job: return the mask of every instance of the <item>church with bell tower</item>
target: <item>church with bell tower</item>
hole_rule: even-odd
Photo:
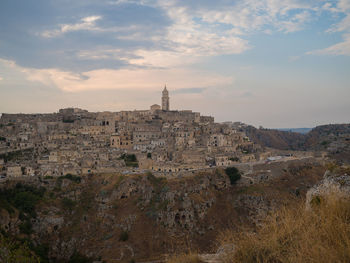
[[[167,111],[171,110],[170,109],[169,97],[169,93],[166,87],[166,86],[165,84],[164,90],[162,92],[162,110]]]

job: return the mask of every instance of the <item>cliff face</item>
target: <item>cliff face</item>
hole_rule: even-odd
[[[307,149],[305,144],[306,136],[305,134],[296,133],[294,132],[284,131],[269,129],[257,129],[253,126],[249,126],[244,129],[244,131],[247,135],[253,142],[261,145],[265,147],[269,147],[281,150],[305,150]]]
[[[320,179],[319,174],[323,174],[324,169],[320,166],[311,167],[300,166],[298,170],[288,169],[278,178],[260,184],[246,185],[231,185],[228,176],[221,170],[196,174],[195,176],[181,179],[168,180],[157,178],[150,174],[135,176],[110,175],[85,177],[78,180],[64,178],[56,179],[52,178],[23,182],[20,188],[16,182],[10,182],[2,186],[2,194],[11,189],[18,189],[6,194],[20,201],[22,195],[31,196],[28,192],[37,197],[33,211],[15,202],[8,201],[13,205],[12,211],[7,205],[1,205],[1,228],[10,235],[29,239],[35,251],[51,262],[65,262],[77,253],[93,259],[102,259],[108,262],[129,262],[133,259],[139,261],[160,258],[165,254],[189,250],[209,253],[216,250],[215,238],[219,232],[227,228],[244,226],[253,228],[263,220],[267,213],[282,204],[287,203],[305,194],[308,188]],[[39,188],[41,192],[30,192]],[[43,187],[47,190],[41,196]],[[29,186],[23,189],[23,185]]]
[[[252,141],[265,147],[269,147],[282,150],[307,150],[326,151],[330,157],[334,158],[341,162],[350,163],[350,124],[331,124],[329,125],[324,125],[316,127],[306,134],[302,134],[293,132],[268,129],[257,129],[253,126],[249,126],[243,129]]]

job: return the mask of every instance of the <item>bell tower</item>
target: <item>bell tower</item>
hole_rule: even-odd
[[[165,84],[164,90],[162,92],[162,110],[168,111],[170,110],[169,97],[169,93],[166,87],[166,86]]]

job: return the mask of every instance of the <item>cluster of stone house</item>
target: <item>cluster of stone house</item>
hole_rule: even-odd
[[[215,123],[213,117],[200,115],[200,113],[189,111],[170,111],[169,93],[164,87],[162,99],[162,106],[155,104],[151,106],[149,110],[143,110],[112,112],[91,112],[75,108],[60,109],[58,113],[46,114],[2,114],[0,121],[0,168],[1,174],[12,177],[39,175],[44,176],[60,176],[68,173],[80,175],[92,173],[111,173],[134,169],[127,166],[126,162],[120,157],[124,154],[132,154],[136,156],[139,169],[145,169],[152,170],[157,173],[172,173],[182,171],[187,171],[215,166],[228,166],[236,162],[247,162],[256,160],[260,150],[259,146],[251,143],[244,133],[240,132],[230,123]]]

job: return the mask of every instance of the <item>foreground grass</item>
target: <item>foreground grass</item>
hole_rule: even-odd
[[[252,262],[265,263],[269,262],[273,263],[306,262],[350,262],[350,199],[338,194],[329,194],[331,195],[317,199],[321,201],[314,202],[312,209],[306,210],[304,205],[299,205],[292,208],[286,208],[281,210],[269,218],[264,226],[255,233],[243,233],[239,234],[229,231],[220,235],[219,240],[221,244],[230,243],[234,243],[236,247],[235,251],[227,255],[223,259],[223,263],[236,262],[241,262],[248,263]]]
[[[203,262],[199,259],[198,255],[190,253],[191,254],[186,254],[174,255],[167,260],[166,263],[201,263]]]

